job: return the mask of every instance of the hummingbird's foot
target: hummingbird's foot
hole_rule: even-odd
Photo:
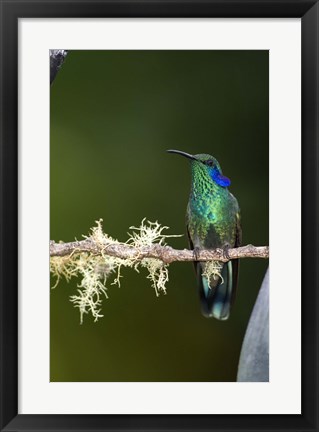
[[[195,247],[193,250],[194,261],[199,261],[199,257],[200,249],[199,247]]]
[[[225,245],[223,248],[223,258],[228,259],[226,260],[230,260],[229,251],[230,247],[229,245]]]

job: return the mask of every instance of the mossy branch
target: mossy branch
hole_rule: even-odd
[[[191,249],[176,250],[166,244],[166,237],[179,237],[179,235],[168,235],[161,233],[169,227],[162,226],[157,222],[149,222],[144,219],[139,227],[130,227],[129,238],[125,243],[119,242],[103,232],[101,220],[97,222],[97,226],[91,229],[91,234],[82,240],[67,243],[50,241],[50,271],[56,278],[55,288],[62,276],[68,281],[73,277],[80,277],[77,294],[70,297],[71,302],[79,309],[82,324],[84,314],[91,313],[95,321],[102,317],[101,310],[102,298],[107,297],[107,289],[106,282],[113,273],[115,277],[111,284],[120,286],[121,271],[122,267],[129,267],[138,272],[141,268],[145,268],[148,273],[147,277],[151,282],[157,296],[161,293],[166,294],[166,285],[168,281],[168,267],[172,262],[191,261],[198,260],[207,262],[203,273],[207,278],[214,277],[221,277],[221,262],[225,262],[231,259],[252,257],[257,258],[268,258],[269,254],[268,246],[257,247],[250,245],[238,248],[229,249],[226,256],[225,251],[221,249],[209,250],[202,250],[195,253]]]
[[[151,258],[158,259],[167,264],[174,262],[205,261],[217,260],[222,262],[226,262],[230,259],[247,258],[269,258],[269,246],[254,246],[250,244],[242,247],[228,249],[228,254],[229,258],[225,256],[223,249],[203,250],[198,251],[195,256],[194,251],[186,249],[178,250],[166,245],[166,246],[155,244],[138,248],[128,244],[114,243],[109,243],[106,241],[102,243],[97,243],[93,238],[88,238],[84,240],[65,243],[57,243],[53,241],[50,242],[50,257],[62,257],[75,253],[88,252],[97,255],[102,254],[123,259],[143,260],[145,258]]]

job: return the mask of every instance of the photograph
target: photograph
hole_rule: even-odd
[[[0,360],[0,431],[149,431],[318,432],[318,366],[318,271],[318,152],[319,0],[248,1],[144,0],[18,1],[1,0],[0,125],[2,222]]]
[[[47,53],[50,64],[50,201],[50,382],[208,382],[269,381],[268,277],[269,215],[269,50],[87,50],[55,49]]]

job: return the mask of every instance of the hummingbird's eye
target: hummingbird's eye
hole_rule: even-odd
[[[211,167],[214,165],[214,161],[212,160],[208,160],[207,159],[206,164]]]

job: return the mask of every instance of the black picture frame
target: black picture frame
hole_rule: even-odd
[[[1,258],[0,262],[1,292],[0,350],[1,354],[0,413],[0,431],[68,431],[131,431],[176,431],[180,430],[195,431],[209,430],[246,431],[318,431],[318,318],[318,274],[316,267],[318,260],[318,231],[317,226],[318,204],[318,134],[319,24],[319,6],[317,0],[209,0],[197,1],[193,0],[157,1],[150,0],[132,1],[85,0],[71,1],[46,0],[38,1],[0,0],[1,10],[1,221]],[[54,18],[115,17],[222,17],[301,18],[302,26],[302,324],[302,415],[18,415],[18,141],[18,18]]]

